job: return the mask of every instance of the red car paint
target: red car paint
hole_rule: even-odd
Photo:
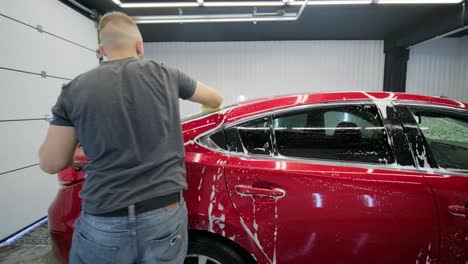
[[[247,102],[182,124],[185,146],[188,189],[184,194],[189,213],[189,229],[211,232],[235,242],[261,263],[468,263],[468,219],[460,216],[468,204],[468,177],[457,175],[442,175],[421,171],[414,167],[377,168],[347,163],[339,164],[324,164],[279,158],[275,159],[231,156],[209,149],[196,142],[197,137],[218,127],[260,114],[296,106],[349,101],[373,101],[377,104],[382,100],[444,106],[467,110],[467,104],[442,98],[397,93],[375,92],[342,92],[336,93],[294,95],[270,98]],[[75,220],[80,215],[81,201],[78,194],[83,185],[84,172],[70,169],[59,175],[60,181],[69,185],[61,188],[49,211],[49,226],[52,237],[54,252],[62,264],[66,264]]]

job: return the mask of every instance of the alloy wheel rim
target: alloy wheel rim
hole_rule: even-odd
[[[223,264],[218,261],[210,257],[204,255],[196,254],[190,254],[186,256],[186,260],[190,260],[195,259],[197,260],[197,264]]]

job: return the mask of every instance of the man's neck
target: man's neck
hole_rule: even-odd
[[[117,60],[128,58],[134,57],[135,58],[139,58],[137,54],[136,53],[128,52],[121,52],[123,53],[108,54],[107,58],[109,62],[110,61]]]

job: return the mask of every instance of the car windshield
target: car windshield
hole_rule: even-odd
[[[189,115],[181,119],[181,121],[182,123],[199,118],[205,116],[222,111],[227,109],[232,108],[239,105],[240,104],[234,104],[230,105],[223,107],[220,109],[216,111],[204,111],[192,114]]]

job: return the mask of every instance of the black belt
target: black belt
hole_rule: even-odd
[[[135,215],[162,208],[179,202],[181,198],[180,192],[163,196],[155,197],[135,204]],[[97,216],[112,217],[117,217],[128,216],[129,212],[127,207],[125,207],[114,211],[102,214],[92,214]]]

